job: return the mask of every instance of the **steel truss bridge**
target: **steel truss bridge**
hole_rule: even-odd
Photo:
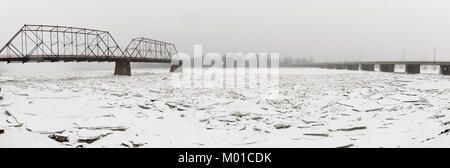
[[[174,72],[183,62],[177,58],[177,50],[174,44],[142,37],[133,39],[123,51],[108,31],[83,28],[61,26],[43,25],[24,25],[0,50],[0,62],[20,62],[24,63],[29,62],[57,62],[61,61],[66,62],[116,62],[114,75],[131,75],[131,71],[130,62],[143,62],[166,63],[172,64],[170,72]]]

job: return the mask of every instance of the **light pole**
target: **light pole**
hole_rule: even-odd
[[[402,54],[402,62],[404,62],[405,55],[405,51],[403,49]]]
[[[436,50],[439,48],[435,47],[434,47],[434,63],[436,63]]]

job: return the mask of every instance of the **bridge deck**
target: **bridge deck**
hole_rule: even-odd
[[[336,62],[320,63],[308,64],[311,65],[343,65],[360,64],[411,64],[430,65],[450,65],[450,61],[435,61],[437,62],[431,61],[369,61],[365,62]]]
[[[171,63],[171,59],[149,58],[141,58],[119,57],[112,57],[100,56],[96,57],[88,56],[87,57],[81,56],[34,56],[30,57],[18,57],[4,58],[0,58],[0,62],[23,62],[21,63],[30,62],[57,62],[61,61],[66,62],[112,62],[121,61],[138,62],[149,63],[147,62],[162,63]]]

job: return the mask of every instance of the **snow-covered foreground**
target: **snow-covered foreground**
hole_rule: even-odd
[[[300,69],[281,69],[280,82],[280,96],[274,100],[261,99],[259,94],[264,91],[256,89],[211,89],[205,88],[187,89],[173,88],[170,84],[170,73],[162,73],[158,70],[133,70],[133,76],[113,76],[111,71],[95,71],[54,73],[24,74],[4,73],[0,75],[1,94],[3,98],[0,102],[0,129],[5,130],[0,136],[0,147],[450,147],[450,77],[430,74],[410,75],[391,73],[298,68]]]

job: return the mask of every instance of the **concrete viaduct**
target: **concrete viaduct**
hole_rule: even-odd
[[[416,61],[374,61],[372,62],[336,62],[324,63],[320,63],[306,64],[301,67],[312,67],[332,69],[339,69],[356,70],[371,71],[375,71],[375,65],[379,65],[380,72],[394,72],[396,64],[405,64],[405,72],[408,74],[419,74],[421,65],[440,65],[440,74],[445,75],[450,75],[450,62],[438,62]]]

